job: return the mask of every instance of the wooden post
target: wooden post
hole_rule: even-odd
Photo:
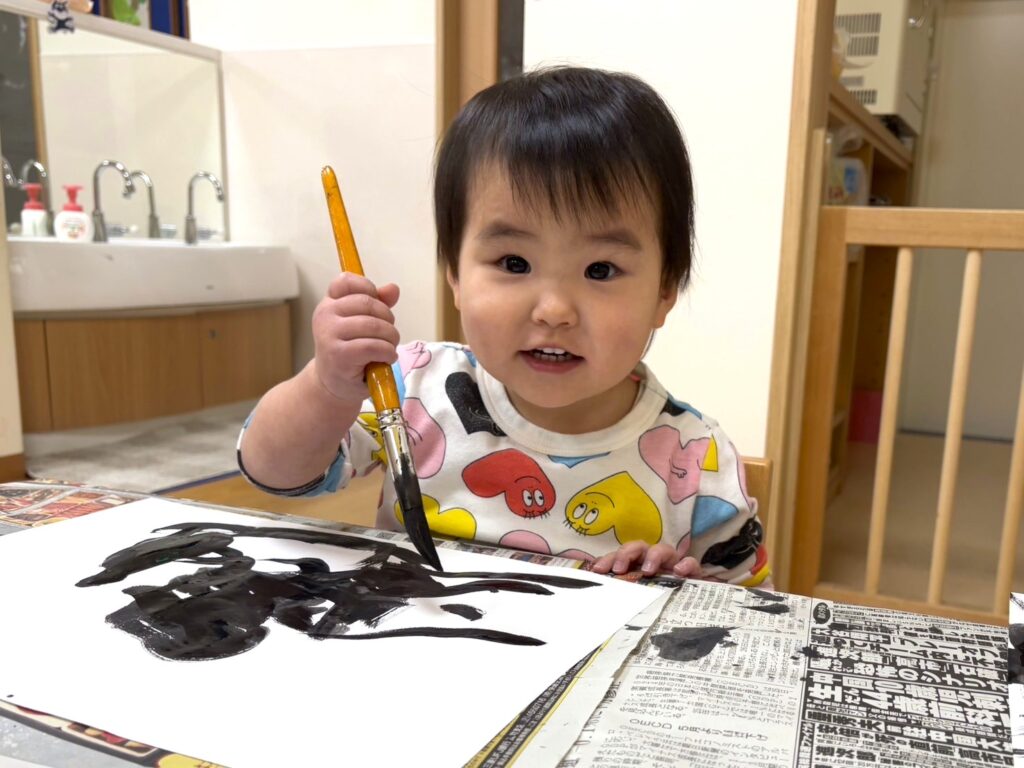
[[[499,75],[499,15],[498,0],[436,0],[436,68],[437,100],[436,125],[438,138],[442,135],[463,105],[477,92],[497,82]],[[442,340],[461,341],[461,321],[442,267],[439,271],[438,292],[439,304],[438,335]]]
[[[965,408],[980,281],[981,255],[980,250],[969,250],[966,261],[953,370],[953,374],[940,481],[940,486],[927,598],[927,602],[934,605],[941,603],[954,501]]]
[[[1024,498],[1024,371],[1022,371],[1021,385],[1013,447],[1012,451],[1006,507],[1000,549],[993,606],[993,611],[1002,615],[1007,615],[1009,595],[1017,551],[1016,543],[1018,538]]]
[[[897,422],[901,376],[902,372],[914,252],[911,248],[901,247],[898,253],[893,302],[883,395],[881,419],[871,513],[865,584],[865,592],[869,595],[877,595],[880,576]]]
[[[821,207],[810,311],[806,374],[804,389],[808,394],[801,413],[801,445],[798,469],[790,567],[789,591],[810,596],[818,580],[828,482],[830,447],[843,310],[841,298],[845,293],[847,270],[845,208]]]

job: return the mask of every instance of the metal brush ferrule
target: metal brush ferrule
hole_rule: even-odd
[[[414,464],[411,459],[412,453],[405,422],[400,409],[389,409],[378,413],[378,423],[382,436],[389,465],[393,478],[415,476]],[[401,461],[402,456],[406,456],[406,462]]]

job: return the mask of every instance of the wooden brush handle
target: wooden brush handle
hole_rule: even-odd
[[[342,270],[363,276],[364,272],[334,170],[329,164],[322,169],[322,181],[325,193],[334,237]],[[375,409],[379,413],[385,410],[400,408],[397,386],[391,366],[384,363],[370,363],[366,368],[366,380]]]

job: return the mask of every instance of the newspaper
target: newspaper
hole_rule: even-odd
[[[1006,629],[711,583],[653,580],[652,585],[672,588],[662,599],[562,676],[478,755],[472,765],[529,767],[645,766],[845,768],[855,766],[1013,766],[1024,768],[1024,681],[1019,663],[1024,644],[1024,597],[1013,595],[1010,607],[1009,649]],[[0,532],[44,524],[132,501],[143,496],[99,488],[24,483],[0,487]],[[113,735],[27,710],[4,714],[48,732],[92,734],[92,748],[110,752]],[[480,550],[500,556],[579,568],[579,561],[487,547]],[[309,522],[384,539],[402,539],[404,534],[322,521]],[[138,765],[163,765],[168,752],[128,742],[151,753],[131,757]],[[438,540],[439,547],[473,550],[476,544]],[[0,718],[0,741],[8,737]],[[280,519],[278,515],[252,511],[256,515]]]
[[[669,603],[657,625],[626,662],[610,690],[561,764],[565,768],[592,766],[770,766],[806,768],[860,766],[977,766],[1012,765],[1005,665],[1006,630],[957,621],[700,582],[686,582]]]
[[[1011,593],[1009,609],[1009,628],[1008,639],[1009,645],[1007,661],[1009,704],[1011,716],[1012,745],[1016,768],[1024,768],[1024,668],[1022,664],[1024,660],[1024,594]]]

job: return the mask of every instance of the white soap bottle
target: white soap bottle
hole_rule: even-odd
[[[54,220],[54,226],[55,234],[58,240],[88,242],[92,240],[93,234],[93,227],[91,218],[84,212],[82,206],[77,203],[77,194],[83,188],[79,185],[64,185],[68,198],[61,212],[57,214]]]
[[[44,237],[48,236],[47,227],[47,216],[45,208],[39,199],[42,187],[40,183],[29,183],[25,182],[22,186],[28,196],[21,213],[22,237]]]

